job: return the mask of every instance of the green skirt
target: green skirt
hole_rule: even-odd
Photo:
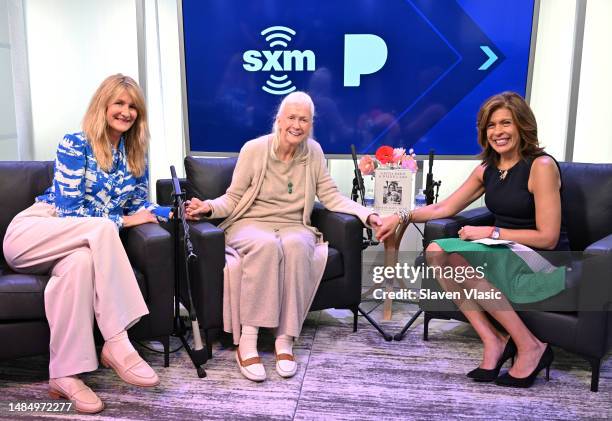
[[[461,255],[474,267],[480,267],[488,281],[501,291],[511,302],[523,304],[537,302],[552,297],[565,289],[566,266],[553,266],[535,251],[513,250],[509,245],[499,245],[489,246],[469,241],[464,241],[457,238],[434,240],[447,254],[453,252]]]

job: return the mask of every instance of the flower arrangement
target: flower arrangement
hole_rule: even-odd
[[[364,155],[360,160],[358,166],[363,175],[372,175],[377,168],[386,169],[399,169],[397,168],[407,169],[414,173],[417,173],[417,163],[415,159],[415,154],[412,148],[406,153],[405,148],[393,148],[389,146],[380,146],[375,153],[375,158],[373,158],[369,155]]]

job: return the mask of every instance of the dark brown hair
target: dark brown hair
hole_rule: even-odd
[[[537,123],[533,112],[522,96],[514,92],[507,91],[491,97],[484,102],[478,113],[477,119],[478,141],[482,149],[479,158],[482,159],[482,163],[488,166],[494,166],[498,164],[499,160],[499,155],[490,145],[487,138],[487,125],[493,113],[499,109],[503,108],[507,109],[511,112],[514,123],[517,127],[520,139],[519,152],[521,159],[537,156],[541,154],[543,150],[539,145],[537,134]]]

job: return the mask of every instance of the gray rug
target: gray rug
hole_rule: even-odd
[[[233,349],[215,343],[214,358],[206,364],[207,378],[199,379],[186,353],[182,350],[172,355],[170,368],[163,368],[163,356],[141,348],[141,353],[157,371],[161,379],[160,387],[144,389],[125,384],[109,368],[82,375],[85,382],[97,392],[107,407],[102,413],[91,416],[42,413],[32,414],[15,414],[8,411],[9,402],[47,399],[47,359],[43,357],[28,358],[0,363],[0,419],[110,419],[114,420],[233,419],[347,419],[539,419],[612,419],[612,357],[603,363],[599,393],[590,393],[590,369],[585,361],[557,348],[549,382],[541,374],[534,386],[526,390],[501,388],[492,384],[475,383],[464,375],[478,364],[481,350],[478,340],[469,326],[460,322],[434,321],[430,324],[430,341],[421,341],[422,327],[420,319],[401,342],[386,342],[361,316],[358,333],[351,332],[352,315],[348,311],[311,312],[294,351],[300,367],[298,373],[293,379],[282,379],[274,372],[273,337],[268,333],[262,333],[259,347],[268,375],[268,381],[257,384],[243,378],[236,367]],[[399,330],[415,306],[399,303],[394,307],[394,320],[382,324],[392,334]],[[373,310],[374,317],[380,317],[380,308]],[[173,339],[173,348],[180,343]]]

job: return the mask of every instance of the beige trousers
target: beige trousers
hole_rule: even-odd
[[[49,374],[51,378],[63,377],[97,369],[98,364],[93,332],[94,316],[104,338],[108,339],[133,325],[148,311],[114,223],[108,219],[95,217],[71,218],[57,218],[54,206],[43,203],[36,203],[16,216],[8,227],[3,244],[4,254],[8,264],[17,272],[51,275],[44,292],[45,310],[50,329],[50,355]]]
[[[238,343],[240,336],[240,325],[246,325],[270,328],[277,328],[276,333],[298,337],[321,280],[327,259],[327,243],[317,243],[314,233],[302,224],[281,224],[250,220],[239,220],[226,229],[226,264],[224,272],[224,330],[233,333],[234,343]]]

